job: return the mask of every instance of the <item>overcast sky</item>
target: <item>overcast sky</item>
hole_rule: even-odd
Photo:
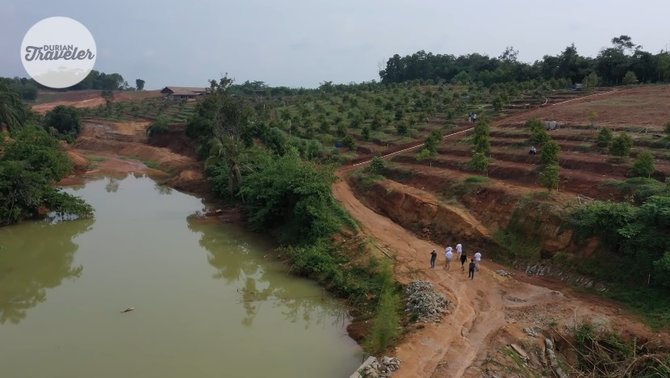
[[[24,34],[37,21],[50,16],[68,16],[86,25],[96,39],[98,54],[95,69],[108,73],[118,72],[133,86],[136,78],[143,78],[150,89],[168,85],[205,86],[208,79],[221,77],[226,72],[239,83],[245,80],[261,80],[271,85],[314,87],[327,80],[342,83],[378,80],[378,71],[393,54],[407,55],[422,49],[430,52],[457,55],[476,52],[498,57],[507,45],[516,47],[521,61],[531,62],[545,55],[555,55],[574,42],[580,54],[595,56],[615,35],[628,34],[648,51],[656,53],[670,44],[670,0],[642,0],[635,2],[620,0],[488,0],[432,1],[410,0],[293,0],[289,1],[161,0],[156,1],[138,0],[0,0],[0,76],[27,76],[21,64],[19,50]]]

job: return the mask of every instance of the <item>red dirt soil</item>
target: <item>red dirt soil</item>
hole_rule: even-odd
[[[90,108],[105,104],[105,100],[101,96],[101,90],[82,90],[80,91],[68,91],[64,92],[48,91],[40,91],[37,99],[37,103],[32,106],[32,110],[39,113],[45,113],[59,105],[72,106],[76,108]],[[156,97],[160,96],[160,91],[155,90],[153,91],[114,91],[114,101],[119,101],[138,100],[146,98]],[[47,101],[42,102],[46,97]]]
[[[614,92],[609,92],[586,98],[579,98],[567,102],[541,108],[509,117],[503,121],[507,123],[524,122],[530,118],[535,118],[582,124],[587,124],[591,122],[590,117],[591,112],[595,112],[596,116],[595,121],[596,125],[644,125],[659,130],[670,120],[670,86],[666,85],[644,86],[621,89]]]
[[[501,266],[486,261],[486,250],[481,271],[477,273],[474,280],[468,280],[465,274],[455,267],[448,271],[428,268],[429,252],[434,249],[440,251],[445,247],[419,238],[387,218],[369,209],[357,199],[346,179],[347,169],[339,171],[340,180],[333,187],[334,195],[361,225],[362,233],[377,240],[388,251],[392,253],[396,278],[403,284],[418,279],[431,281],[452,303],[451,310],[441,323],[428,325],[409,331],[392,353],[402,361],[401,368],[393,377],[481,377],[486,355],[496,352],[499,346],[496,339],[508,325],[515,324],[519,327],[547,326],[547,321],[556,322],[559,327],[573,325],[577,322],[597,320],[617,329],[623,329],[650,340],[656,340],[669,343],[670,337],[667,333],[655,334],[635,317],[623,313],[617,308],[602,301],[592,301],[589,297],[571,295],[569,289],[562,287],[563,293],[544,287],[542,280],[527,278],[521,280],[501,276],[495,273]],[[464,250],[469,254],[475,252],[465,245]]]

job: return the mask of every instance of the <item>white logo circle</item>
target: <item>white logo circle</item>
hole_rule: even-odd
[[[42,20],[32,26],[24,36],[20,51],[22,63],[27,73],[37,82],[47,87],[54,88],[66,88],[74,85],[85,79],[92,69],[95,63],[97,53],[95,41],[91,33],[84,25],[73,19],[66,17],[51,17]]]

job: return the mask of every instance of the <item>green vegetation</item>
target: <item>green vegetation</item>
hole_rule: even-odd
[[[93,209],[82,200],[53,188],[52,184],[67,175],[72,170],[72,163],[60,147],[59,143],[42,128],[37,125],[36,117],[18,101],[18,95],[0,82],[0,97],[3,101],[0,105],[0,225],[12,224],[27,218],[36,217],[47,210],[88,216],[92,215]],[[72,113],[66,108],[62,108],[58,111],[47,116],[47,122],[52,121],[56,125],[72,125],[68,121],[72,121]],[[2,131],[2,125],[8,126],[9,134]]]
[[[637,177],[641,177],[650,178],[655,171],[654,160],[654,155],[647,151],[644,151],[638,155],[634,163],[631,173]]]
[[[72,165],[66,154],[61,150],[58,142],[42,129],[35,126],[26,126],[11,134],[11,139],[1,135],[0,148],[0,226],[18,222],[24,219],[38,217],[40,208],[44,208],[62,213],[70,213],[88,217],[94,212],[92,208],[80,199],[59,191],[51,186],[56,181],[65,176],[71,170]]]
[[[376,313],[371,330],[370,335],[366,340],[365,345],[367,351],[373,354],[380,354],[395,342],[400,334],[401,319],[400,312],[402,309],[402,299],[397,286],[393,279],[392,269],[389,264],[385,264],[380,275],[381,281],[381,294],[376,309]]]
[[[481,152],[475,152],[470,160],[469,165],[471,169],[477,172],[485,173],[488,171],[488,167],[491,159]]]
[[[670,56],[662,51],[656,54],[644,51],[641,46],[634,44],[629,36],[622,35],[611,40],[611,47],[602,49],[596,58],[592,58],[579,55],[574,44],[566,47],[559,55],[547,55],[531,64],[517,61],[518,52],[509,47],[498,57],[491,57],[475,53],[460,56],[435,54],[419,51],[413,54],[402,57],[397,54],[388,59],[386,66],[379,74],[383,83],[397,83],[418,80],[436,83],[481,83],[485,86],[501,85],[532,80],[549,82],[552,88],[565,88],[574,83],[587,83],[587,89],[600,82],[605,85],[632,84],[638,82],[670,82]]]
[[[607,128],[608,127],[604,127],[602,128],[601,128],[599,133],[597,137],[597,142],[596,142],[599,147],[608,148],[612,142],[613,136],[611,129]]]
[[[629,156],[633,143],[632,139],[626,133],[622,133],[615,137],[612,141],[610,145],[609,150],[610,154],[619,157],[625,157]]]
[[[32,120],[34,116],[26,106],[22,102],[18,94],[12,90],[10,88],[4,81],[0,81],[0,131],[4,125],[10,132],[16,130]]]
[[[78,111],[74,107],[68,106],[60,105],[45,114],[43,124],[45,128],[54,134],[70,140],[74,140],[81,130],[81,120]]]
[[[559,162],[560,146],[554,141],[549,138],[542,150],[540,158],[539,183],[550,191],[558,188],[560,181],[560,167]]]
[[[169,122],[167,117],[161,115],[148,127],[146,132],[148,136],[153,136],[167,133],[169,130]]]
[[[487,120],[480,120],[474,128],[472,141],[475,153],[481,153],[486,156],[490,156],[490,128],[489,124]]]
[[[670,246],[670,193],[667,189],[664,193],[658,193],[642,200],[641,206],[625,202],[619,203],[595,201],[576,211],[571,218],[579,239],[597,235],[602,244],[602,249],[592,262],[586,262],[580,266],[582,273],[624,286],[624,290],[615,291],[617,298],[627,300],[635,297],[627,294],[633,287],[638,295],[665,297],[670,287],[670,266],[668,262]],[[636,300],[628,303],[634,306],[652,307],[658,310],[670,309],[669,301],[644,303]],[[650,311],[649,316],[659,313]],[[666,313],[665,320],[670,321]]]
[[[543,122],[538,119],[534,118],[527,121],[525,125],[529,130],[531,134],[529,140],[529,144],[541,147],[548,142],[550,138],[546,130]]]
[[[652,343],[639,343],[635,340],[626,340],[620,333],[588,323],[581,323],[574,328],[573,334],[577,356],[577,369],[590,376],[605,377],[665,377],[670,376],[670,357],[661,350],[655,350]]]
[[[623,81],[622,79],[622,84],[626,85],[630,85],[638,83],[638,81],[637,77],[633,71],[628,71],[624,76]]]

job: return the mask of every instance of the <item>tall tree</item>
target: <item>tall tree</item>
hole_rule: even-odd
[[[145,81],[141,79],[137,78],[139,79],[136,79],[136,88],[138,91],[142,91],[144,89]]]

